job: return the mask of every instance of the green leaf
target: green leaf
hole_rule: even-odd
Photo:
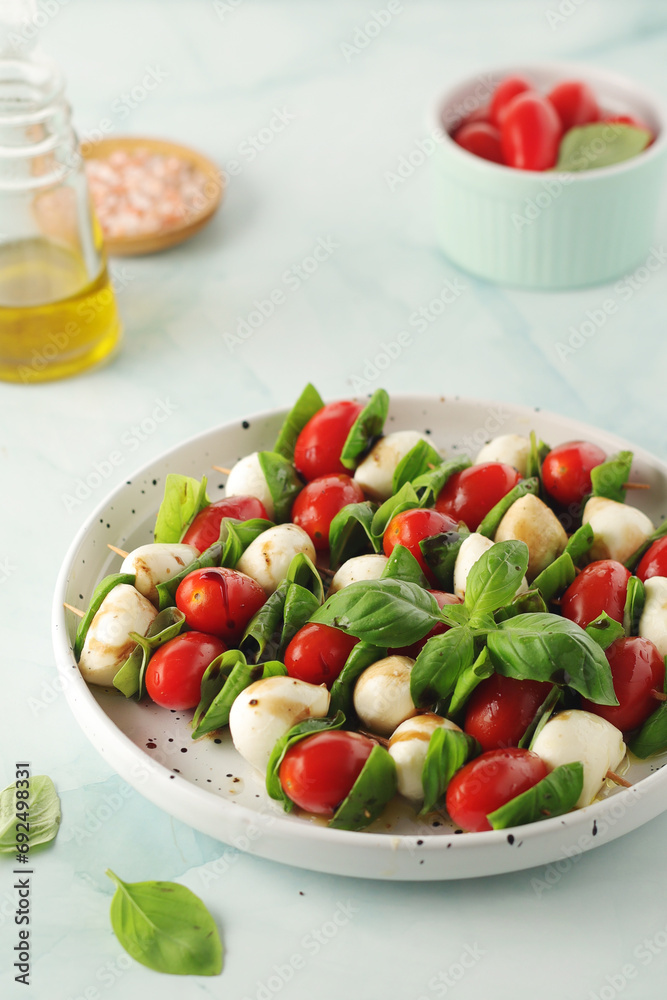
[[[382,433],[388,412],[389,404],[389,397],[385,389],[379,389],[374,392],[369,401],[359,414],[349,433],[342,450],[340,457],[341,462],[347,469],[354,469],[362,455],[369,450],[373,443]]]
[[[203,476],[201,483],[196,479],[179,474],[169,473],[166,478],[164,496],[158,512],[154,535],[155,542],[164,543],[179,543],[191,523],[199,512],[211,503],[206,494],[207,479]]]
[[[511,677],[544,681],[568,685],[596,704],[617,705],[609,664],[604,653],[593,639],[575,623],[556,615],[538,613],[519,615],[499,624],[497,629],[488,634],[487,644],[496,672]]]
[[[645,588],[643,583],[637,576],[631,576],[628,581],[623,620],[623,626],[627,636],[637,636],[638,632],[639,622],[644,608],[645,600]]]
[[[594,532],[590,524],[587,523],[580,526],[569,538],[565,548],[564,553],[570,556],[574,564],[578,564],[588,552],[592,545],[594,540]]]
[[[483,647],[476,660],[460,672],[447,710],[448,717],[456,719],[461,713],[471,694],[481,682],[494,674],[494,669],[487,648]]]
[[[320,607],[320,601],[317,596],[298,583],[290,583],[287,590],[283,613],[283,622],[277,656],[283,656],[285,650],[298,631],[310,620],[312,616]]]
[[[453,581],[454,569],[458,553],[464,540],[471,533],[462,522],[458,529],[440,533],[423,539],[418,544],[425,561],[437,580],[438,586],[446,592],[452,592],[454,586]]]
[[[480,534],[490,538],[494,537],[501,521],[505,514],[516,501],[527,494],[538,495],[539,491],[539,479],[535,477],[519,480],[514,488],[498,501],[486,515],[476,530]]]
[[[296,440],[308,421],[325,405],[318,392],[312,384],[308,383],[285,419],[278,435],[274,448],[274,452],[291,461],[293,459]]]
[[[329,532],[330,566],[336,568],[349,559],[357,555],[367,552],[370,546],[374,552],[381,551],[381,542],[373,538],[371,527],[374,516],[377,510],[377,505],[369,501],[347,504],[332,519]]]
[[[383,503],[374,515],[371,524],[371,540],[374,544],[376,551],[380,551],[384,533],[392,518],[405,511],[411,509],[417,508],[421,505],[413,488],[408,482],[396,494]]]
[[[285,676],[287,672],[284,664],[275,660],[257,665],[248,665],[241,650],[228,650],[213,660],[204,673],[201,684],[201,699],[194,714],[192,738],[197,739],[209,733],[222,728],[228,724],[230,711],[233,703],[241,692],[255,681],[271,676],[281,675]]]
[[[331,596],[312,618],[312,621],[332,625],[367,642],[388,647],[400,647],[411,644],[424,636],[441,619],[439,609],[434,597],[420,586],[398,580],[381,579],[353,583]]]
[[[274,515],[276,522],[280,523],[289,521],[293,502],[303,486],[291,461],[276,452],[264,451],[258,453],[258,460],[274,504]]]
[[[537,710],[533,719],[527,728],[519,741],[519,747],[531,749],[541,731],[549,720],[557,705],[563,702],[563,691],[555,684]]]
[[[116,885],[110,912],[112,928],[119,942],[132,958],[155,971],[179,975],[218,975],[222,970],[222,945],[217,928],[210,913],[199,898],[187,888],[172,882],[157,881],[125,883],[108,868],[106,874]]]
[[[271,659],[278,656],[284,619],[284,608],[289,582],[284,580],[250,621],[239,644],[240,648],[249,661],[256,663],[265,658]]]
[[[117,586],[123,584],[134,585],[136,575],[117,573],[105,577],[96,587],[85,615],[80,621],[77,630],[74,647],[74,653],[77,663],[80,658],[88,631],[93,619],[107,595]]]
[[[180,633],[185,625],[185,614],[174,607],[169,607],[158,613],[151,623],[145,636],[139,636],[136,632],[129,635],[137,639],[137,644],[133,651],[116,673],[113,680],[113,686],[128,698],[136,696],[141,699],[145,692],[144,678],[148,662],[153,652]]]
[[[625,635],[625,631],[623,625],[610,617],[606,612],[602,612],[596,619],[588,624],[585,629],[586,633],[599,645],[602,650],[605,650],[614,642]]]
[[[494,619],[496,624],[521,614],[534,613],[546,613],[548,609],[541,592],[533,585],[528,591],[515,597],[509,604],[505,605],[494,613]]]
[[[665,520],[633,554],[626,560],[624,564],[628,569],[633,570],[636,565],[642,557],[654,542],[667,535],[667,520]]]
[[[505,829],[564,814],[574,808],[581,794],[584,777],[583,764],[578,761],[572,763],[560,765],[530,789],[514,798],[487,816],[488,821],[495,830]]]
[[[648,129],[619,123],[609,123],[599,122],[571,128],[565,133],[560,144],[558,161],[554,169],[560,172],[573,172],[605,167],[630,159],[643,151],[651,140],[652,136]]]
[[[223,518],[220,527],[220,541],[222,548],[220,559],[220,565],[229,568],[234,568],[245,551],[251,543],[268,529],[275,526],[273,521],[265,519],[251,519],[244,522],[234,518]]]
[[[418,585],[424,588],[428,588],[428,583],[417,560],[408,549],[399,544],[395,546],[390,557],[383,570],[381,578],[398,579]]]
[[[462,455],[443,462],[435,468],[419,476],[412,482],[412,486],[419,499],[419,506],[427,507],[432,506],[446,482],[456,473],[470,466],[473,462],[466,456]]]
[[[329,824],[333,829],[358,831],[364,829],[379,817],[387,804],[395,795],[397,787],[396,765],[390,755],[381,745],[375,745],[347,797],[339,806]]]
[[[292,558],[285,578],[288,583],[294,583],[307,590],[316,598],[318,605],[322,603],[324,595],[322,580],[315,566],[306,554],[299,552]]]
[[[356,682],[360,675],[372,664],[386,657],[387,653],[387,648],[360,641],[356,644],[351,651],[340,673],[331,686],[329,714],[334,715],[340,711],[348,718],[354,714],[353,702],[353,693]]]
[[[654,711],[644,723],[639,731],[629,743],[629,748],[639,759],[644,759],[653,755],[667,750],[667,701],[660,703],[658,708]]]
[[[511,600],[520,586],[528,565],[528,548],[523,541],[510,540],[496,543],[489,549],[474,563],[467,578],[464,605],[470,616],[495,611]]]
[[[475,658],[473,636],[469,629],[462,626],[430,638],[419,654],[411,671],[410,689],[413,702],[418,708],[432,705],[436,700],[448,698],[454,690],[461,674],[471,666]]]
[[[29,844],[29,849],[51,842],[57,835],[61,819],[60,801],[51,777],[44,775],[32,775],[27,778],[20,778],[17,783],[9,785],[0,792],[0,854],[12,854],[23,853],[18,845]],[[17,791],[21,791],[21,797],[17,798]],[[27,790],[27,798],[22,797]]]
[[[266,791],[271,798],[281,802],[285,811],[290,812],[294,807],[294,803],[284,792],[279,776],[280,765],[288,749],[306,737],[321,732],[339,729],[345,724],[345,715],[341,712],[337,712],[333,718],[310,718],[298,723],[294,726],[276,742],[269,758],[266,775]]]
[[[530,451],[526,471],[526,478],[537,477],[541,480],[541,469],[544,459],[551,449],[543,440],[538,440],[534,431],[530,431]]]
[[[629,480],[633,456],[632,451],[621,451],[591,470],[592,494],[620,502],[625,502],[626,491],[623,487]]]
[[[574,564],[569,553],[565,550],[532,581],[532,588],[539,590],[545,602],[549,602],[562,593],[573,581],[576,575]]]
[[[480,754],[481,748],[477,740],[461,731],[440,727],[432,732],[422,770],[422,783],[424,791],[424,800],[420,815],[426,814],[436,808],[443,798],[453,775],[470,759]]]
[[[442,458],[438,451],[425,439],[420,439],[406,454],[399,462],[393,474],[392,485],[392,494],[396,493],[404,484],[412,481],[422,475],[427,473],[434,467],[441,465]]]

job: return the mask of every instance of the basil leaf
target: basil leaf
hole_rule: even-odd
[[[623,450],[591,470],[592,495],[604,497],[620,502],[625,502],[626,491],[623,487],[629,480],[633,456],[631,451]]]
[[[228,724],[230,711],[233,703],[241,692],[255,681],[271,676],[281,675],[285,676],[287,672],[284,664],[276,660],[257,665],[249,665],[240,650],[229,650],[216,658],[207,668],[202,678],[201,687],[201,699],[194,716],[192,738],[197,739],[209,733],[222,728]]]
[[[377,510],[377,505],[369,501],[347,504],[335,515],[331,522],[329,532],[330,566],[336,568],[349,559],[357,555],[365,553],[370,545],[375,552],[379,552],[382,544],[372,536],[371,527],[374,515]]]
[[[533,579],[531,586],[540,592],[545,602],[549,602],[564,591],[573,581],[576,575],[574,564],[569,553],[565,551]]]
[[[388,802],[394,797],[397,787],[396,767],[393,758],[381,745],[375,745],[348,795],[338,808],[329,823],[330,828],[357,831],[364,829],[380,816]]]
[[[391,647],[407,646],[423,637],[441,619],[439,609],[434,597],[420,586],[398,580],[380,579],[369,581],[359,581],[351,584],[330,597],[310,620],[331,625],[370,643]]]
[[[653,543],[667,534],[667,520],[665,520],[633,554],[628,558],[624,564],[627,568],[632,570]]]
[[[623,626],[627,636],[638,636],[639,622],[644,608],[645,600],[645,588],[643,583],[637,576],[631,576],[628,581],[623,620]]]
[[[471,533],[462,522],[458,529],[440,533],[436,535],[422,539],[419,543],[419,547],[429,568],[434,575],[440,588],[447,592],[453,592],[453,582],[454,568],[459,551],[464,540]]]
[[[471,694],[482,681],[493,675],[494,669],[487,648],[483,647],[476,660],[460,672],[447,710],[448,717],[455,718],[460,715]]]
[[[374,515],[371,524],[371,539],[377,551],[380,551],[384,533],[393,517],[407,510],[419,507],[420,503],[411,484],[407,483],[393,496],[383,503]]]
[[[496,624],[522,614],[533,613],[547,613],[548,609],[543,597],[539,590],[533,586],[526,592],[517,596],[508,604],[504,606],[494,613],[494,620]]]
[[[569,554],[574,564],[579,563],[592,546],[594,539],[594,532],[590,524],[587,523],[580,526],[570,537],[565,547],[564,554]]]
[[[312,384],[308,383],[285,419],[278,435],[273,451],[291,461],[294,456],[294,451],[297,438],[310,419],[325,405],[318,392]]]
[[[463,732],[442,727],[434,730],[430,738],[421,776],[424,793],[424,800],[420,815],[424,815],[436,808],[442,799],[453,776],[467,761],[481,753],[481,748],[476,739]]]
[[[85,615],[80,621],[77,629],[74,646],[74,653],[77,663],[80,658],[88,631],[93,619],[107,595],[117,586],[123,584],[135,585],[135,575],[129,574],[116,573],[105,577],[96,587]]]
[[[500,623],[495,631],[489,633],[487,643],[496,672],[508,677],[546,681],[570,686],[586,698],[598,704],[614,705],[618,704],[614,691],[609,664],[603,651],[578,625],[560,616],[548,614],[523,614]]]
[[[266,791],[271,798],[281,802],[285,811],[289,812],[293,810],[295,804],[284,792],[279,776],[280,765],[288,749],[302,739],[315,733],[340,729],[346,721],[343,712],[337,712],[333,718],[310,718],[298,723],[293,727],[277,741],[272,751],[268,762],[266,776]]]
[[[46,775],[31,775],[26,781],[28,785],[27,790],[22,783],[19,790],[16,783],[9,785],[0,792],[0,854],[23,854],[18,845],[27,843],[30,849],[51,842],[57,835],[61,819],[60,801],[52,780]],[[17,798],[17,790],[28,793],[27,798]],[[28,831],[17,830],[17,823],[30,827]]]
[[[528,547],[523,541],[510,540],[496,543],[481,556],[473,565],[467,578],[464,605],[470,616],[495,611],[514,597],[526,572],[528,564]]]
[[[477,528],[477,533],[493,539],[503,517],[515,501],[528,494],[539,495],[539,480],[535,477],[519,480],[516,486],[497,502],[487,514]]]
[[[566,132],[561,140],[557,164],[553,169],[560,172],[573,172],[605,167],[624,161],[637,155],[646,148],[651,139],[651,132],[647,129],[619,123],[609,123],[599,122],[571,128]]]
[[[413,488],[419,499],[419,506],[431,507],[447,481],[456,473],[472,465],[471,459],[466,456],[462,455],[443,462],[435,468],[417,477],[412,483]]]
[[[385,389],[379,389],[374,392],[369,401],[360,413],[351,428],[340,455],[340,461],[347,469],[354,469],[362,455],[371,447],[373,443],[381,434],[387,417],[389,405],[389,397]]]
[[[277,656],[282,656],[285,650],[295,635],[310,619],[320,606],[318,597],[299,584],[291,582],[287,589],[283,613],[283,623]]]
[[[318,605],[322,603],[324,595],[322,580],[316,568],[309,557],[304,553],[297,553],[292,559],[288,568],[286,579],[288,583],[294,583],[307,590],[316,598]]]
[[[274,522],[266,519],[251,519],[244,522],[234,518],[223,518],[220,527],[220,542],[222,546],[219,565],[229,568],[234,568],[248,546],[265,531],[274,526]]]
[[[354,713],[353,702],[354,685],[361,674],[372,664],[387,656],[387,648],[360,641],[352,649],[340,673],[333,683],[330,693],[330,702],[329,715],[335,715],[341,710],[348,719]]]
[[[119,942],[132,958],[155,971],[181,975],[219,975],[222,969],[222,946],[217,928],[209,912],[200,899],[187,888],[176,883],[160,881],[125,883],[108,868],[105,873],[116,885],[110,912],[112,928]]]
[[[538,821],[548,817],[558,816],[570,811],[574,808],[583,788],[583,764],[579,761],[558,766],[534,786],[486,816],[494,830],[505,829]]]
[[[158,512],[154,534],[155,543],[179,543],[191,523],[199,512],[211,503],[206,494],[207,479],[203,476],[201,483],[196,479],[179,474],[169,473],[166,478],[164,495]]]
[[[422,707],[432,704],[438,699],[446,699],[454,690],[460,675],[474,662],[474,646],[472,634],[468,628],[462,626],[430,638],[419,654],[411,671],[410,688],[412,699],[416,707]]]
[[[289,521],[293,503],[296,497],[303,487],[292,462],[276,452],[264,451],[258,453],[258,460],[274,504],[274,515],[276,522],[280,523]]]
[[[438,451],[425,439],[420,439],[404,456],[399,462],[394,471],[392,482],[392,494],[396,493],[404,484],[412,481],[422,475],[429,472],[432,468],[442,464],[442,458]]]
[[[174,607],[168,607],[160,612],[151,623],[145,636],[139,636],[136,632],[129,635],[137,640],[137,644],[132,652],[113,677],[113,686],[128,698],[136,696],[141,699],[145,692],[144,678],[148,662],[153,652],[180,633],[185,625],[185,614]]]
[[[596,619],[588,624],[585,629],[586,633],[599,645],[602,650],[606,650],[613,642],[625,635],[625,631],[623,625],[610,617],[606,612],[602,612]]]
[[[390,557],[383,570],[381,578],[398,579],[418,585],[424,588],[428,588],[428,583],[417,560],[408,549],[399,544],[395,546]]]
[[[284,618],[284,607],[287,593],[290,583],[284,579],[250,621],[238,646],[250,662],[257,663],[265,657],[271,659],[278,656]]]
[[[563,691],[555,684],[537,710],[533,719],[519,741],[519,747],[531,749],[541,731],[549,720],[557,705],[563,701]]]
[[[639,731],[629,743],[629,748],[637,757],[644,759],[660,752],[667,750],[667,701],[660,703],[658,708],[654,711],[644,723]]]
[[[541,469],[544,459],[551,449],[543,440],[538,440],[534,431],[530,431],[530,451],[526,469],[526,478],[537,477],[541,480]]]

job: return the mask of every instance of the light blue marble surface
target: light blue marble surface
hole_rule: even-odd
[[[205,2],[201,0],[71,0],[51,17],[42,41],[66,72],[77,124],[84,137],[109,116],[115,131],[164,136],[198,147],[222,165],[241,164],[214,224],[188,244],[163,255],[114,263],[127,339],[113,365],[76,380],[34,388],[0,385],[0,570],[3,719],[0,734],[0,785],[12,780],[15,759],[53,776],[63,800],[63,826],[55,844],[34,856],[31,991],[13,983],[14,894],[10,862],[0,863],[0,988],[3,997],[27,995],[40,1000],[143,998],[365,997],[374,1000],[455,998],[653,998],[663,994],[667,962],[666,815],[625,838],[560,867],[457,883],[391,884],[322,876],[231,853],[227,871],[213,873],[222,846],[161,812],[124,785],[86,740],[55,684],[49,621],[54,578],[72,535],[105,493],[141,464],[203,428],[268,407],[288,405],[308,378],[328,397],[346,396],[385,342],[408,328],[414,343],[369,387],[475,396],[540,406],[608,428],[667,458],[665,407],[667,268],[661,267],[629,296],[613,286],[549,295],[494,288],[457,271],[436,249],[427,166],[392,191],[385,177],[426,133],[426,110],[442,88],[484,65],[544,59],[576,59],[619,70],[667,96],[667,6],[659,0],[464,0],[407,2],[369,45],[350,53],[356,30],[387,3]],[[178,879],[203,897],[220,925],[228,953],[219,979],[161,977],[128,960],[110,930],[108,865],[127,880]],[[119,447],[124,460],[89,498],[68,511],[62,496]],[[557,348],[611,295],[620,308],[590,340],[564,358]],[[250,339],[228,347],[240,321],[277,286],[287,299]],[[454,303],[422,333],[409,325],[410,315],[437,295],[448,280],[465,287]],[[335,244],[327,260],[296,290],[283,279],[322,240]],[[165,79],[138,106],[124,113],[123,98],[151,68]],[[160,401],[169,401],[173,414],[142,440],[132,431]],[[247,139],[266,128],[279,111],[285,126],[251,159]],[[320,946],[312,935],[330,922],[343,903],[350,920]],[[656,247],[667,241],[664,206],[656,221]],[[303,966],[286,981],[285,968],[295,954]]]

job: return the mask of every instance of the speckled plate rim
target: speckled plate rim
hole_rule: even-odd
[[[76,720],[103,758],[132,786],[154,804],[193,827],[229,845],[272,860],[315,871],[364,878],[429,881],[495,875],[555,862],[571,866],[572,858],[631,831],[667,809],[667,772],[661,759],[654,763],[657,768],[630,788],[620,790],[586,808],[535,824],[503,831],[458,835],[443,833],[432,835],[335,831],[276,811],[276,804],[261,800],[254,809],[222,798],[158,763],[108,716],[79,673],[72,651],[73,623],[67,620],[62,602],[76,600],[72,580],[77,563],[86,553],[98,579],[104,572],[102,553],[91,547],[91,535],[129,488],[125,483],[111,492],[82,525],[65,556],[55,587],[52,618],[53,645],[63,688]],[[392,395],[389,423],[412,427],[419,414],[439,442],[445,416],[459,421],[461,433],[481,447],[480,434],[536,431],[553,443],[580,437],[595,441],[609,451],[630,447],[635,453],[635,470],[667,495],[667,464],[612,434],[563,416],[509,404],[452,397]],[[211,450],[231,460],[256,445],[243,435],[247,426],[255,427],[254,436],[270,447],[285,410],[258,413],[204,432],[163,453],[131,476],[128,482],[147,481],[168,469],[180,453],[201,454],[201,463],[209,463]]]

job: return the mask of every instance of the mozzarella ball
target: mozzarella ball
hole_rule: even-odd
[[[652,641],[657,648],[661,656],[667,656],[667,578],[658,576],[647,578],[644,584],[645,590],[645,604],[640,618],[638,632],[639,636]]]
[[[368,554],[351,558],[342,564],[332,579],[329,590],[329,595],[333,594],[355,582],[362,580],[373,580],[381,578],[385,567],[388,561],[387,557],[381,554]]]
[[[436,729],[445,728],[460,731],[459,727],[448,719],[429,712],[412,717],[400,724],[390,737],[388,751],[396,765],[398,791],[407,798],[417,802],[423,800],[424,794],[422,779],[422,772],[431,736]]]
[[[229,472],[224,494],[228,497],[249,495],[258,498],[264,506],[269,520],[273,520],[275,512],[275,505],[264,474],[259,461],[258,452],[253,452],[238,461]]]
[[[153,604],[134,587],[128,584],[120,584],[113,588],[103,600],[88,629],[79,661],[79,668],[87,683],[103,686],[111,685],[118,670],[133,651],[136,645],[129,633],[134,631],[143,637],[158,613]]]
[[[547,723],[538,735],[531,749],[552,769],[563,764],[579,761],[583,764],[584,776],[583,788],[575,807],[580,808],[592,802],[602,786],[608,770],[614,771],[624,758],[626,749],[621,732],[609,722],[594,714],[580,710],[568,710],[558,714]]]
[[[379,440],[359,465],[354,474],[354,478],[368,496],[375,500],[384,501],[392,495],[392,481],[395,470],[403,458],[421,439],[431,444],[428,437],[416,431],[399,431],[390,433]]]
[[[314,563],[316,556],[315,549],[309,535],[300,527],[290,522],[269,528],[252,541],[237,563],[236,569],[255,579],[268,595],[274,592],[286,576],[293,557],[299,553],[305,553]]]
[[[128,554],[121,565],[120,572],[135,575],[135,588],[152,602],[158,603],[157,585],[168,581],[171,577],[175,576],[200,555],[199,551],[193,545],[183,544],[153,543],[138,547]]]
[[[551,509],[535,495],[527,494],[514,502],[502,518],[495,535],[496,542],[514,539],[525,542],[529,551],[529,558],[526,576],[528,580],[532,580],[557,558],[565,549],[568,539],[566,532],[558,519]]]
[[[324,685],[318,686],[287,676],[274,676],[256,681],[243,690],[234,701],[230,711],[229,724],[232,740],[237,751],[258,771],[265,773],[270,755],[278,739],[285,735],[293,726],[306,719],[326,717],[331,696]]]
[[[454,594],[462,600],[465,596],[468,576],[472,567],[484,553],[492,547],[494,542],[485,536],[478,533],[472,533],[464,539],[458,553],[454,568]],[[528,585],[524,576],[516,593],[520,594],[526,592]]]
[[[589,555],[590,560],[612,559],[624,563],[634,552],[652,534],[654,527],[648,516],[635,507],[603,497],[591,497],[585,505],[582,521],[590,524],[595,536]]]
[[[526,476],[531,447],[529,438],[515,434],[508,434],[496,437],[483,446],[475,460],[475,465],[490,462],[498,462],[515,467],[522,477]]]
[[[366,669],[359,677],[354,688],[353,701],[355,710],[364,727],[378,735],[389,736],[399,724],[417,713],[410,692],[410,674],[415,661],[409,657],[398,655],[393,655],[377,661]]]

